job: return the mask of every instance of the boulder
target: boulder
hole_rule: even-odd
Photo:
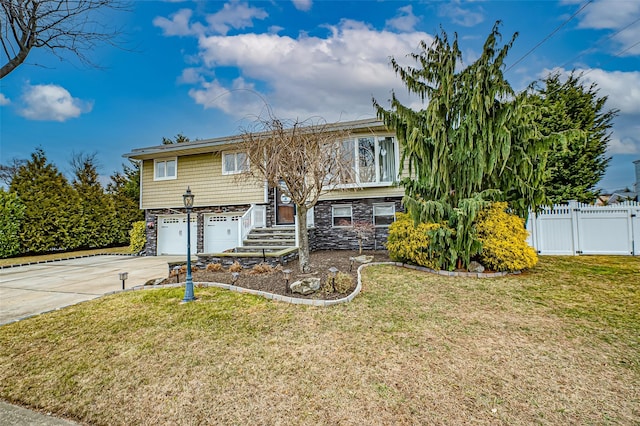
[[[359,255],[361,256],[354,257],[353,260],[359,263],[363,263],[363,264],[372,262],[374,257],[373,256],[363,255]]]
[[[483,265],[476,261],[471,261],[468,266],[468,270],[469,272],[478,273],[483,273],[485,269],[485,267]]]
[[[293,282],[290,286],[290,288],[293,293],[298,293],[304,295],[308,295],[313,293],[320,289],[320,278],[312,277],[308,277],[310,278],[306,278]]]

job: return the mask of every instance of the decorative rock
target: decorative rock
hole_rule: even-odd
[[[309,277],[292,283],[290,286],[291,291],[294,293],[299,293],[303,295],[308,295],[313,293],[318,290],[319,290],[320,286],[320,278],[313,277]]]
[[[165,279],[163,278],[157,278],[155,279],[151,279],[144,283],[146,284],[143,285],[148,286],[153,285],[153,286],[161,284]]]
[[[369,263],[373,261],[373,256],[361,255],[360,256],[354,257],[353,260],[357,262],[365,264],[365,263]]]
[[[483,265],[476,261],[473,261],[469,263],[468,270],[469,272],[482,273],[483,273],[485,269]]]

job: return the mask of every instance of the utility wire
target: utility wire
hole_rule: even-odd
[[[622,28],[606,37],[606,38],[602,39],[589,49],[580,53],[560,66],[560,68],[563,68],[577,59],[593,50],[595,46],[615,37],[615,36],[624,31],[636,23],[640,21],[640,16],[638,18]]]
[[[572,15],[566,20],[556,28],[542,40],[510,66],[505,70],[505,73],[514,67],[523,60],[544,43],[549,39],[563,27],[572,20],[589,5],[593,2],[593,0],[589,0]]]

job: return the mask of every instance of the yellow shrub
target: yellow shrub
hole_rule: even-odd
[[[498,271],[512,271],[533,268],[537,263],[538,259],[535,250],[527,244],[526,240],[528,233],[525,228],[523,219],[515,215],[506,212],[507,202],[497,202],[492,204],[490,208],[480,212],[476,220],[476,227],[478,238],[482,245],[482,250],[479,256],[479,261],[487,268]]]
[[[129,248],[132,253],[137,253],[141,251],[145,248],[146,240],[146,230],[144,221],[137,221],[132,224],[132,228],[129,232],[130,238],[130,246]]]
[[[386,245],[392,260],[414,264],[435,269],[438,269],[438,261],[429,255],[429,240],[427,233],[432,230],[440,227],[441,225],[433,223],[421,223],[416,227],[409,214],[399,213],[396,218],[396,221],[390,226],[388,239]]]

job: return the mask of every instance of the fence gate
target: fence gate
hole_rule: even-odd
[[[546,207],[536,214],[531,213],[526,227],[530,233],[529,243],[541,254],[556,255],[594,254],[625,255],[640,255],[640,203],[630,202],[607,206],[596,206],[571,202],[567,205],[555,205],[551,207]]]

